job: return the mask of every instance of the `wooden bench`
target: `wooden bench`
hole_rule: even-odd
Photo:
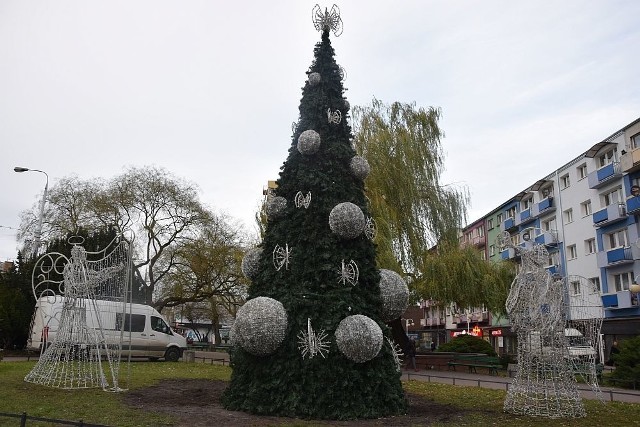
[[[453,360],[449,361],[448,364],[449,370],[455,370],[456,366],[467,366],[469,373],[477,373],[476,368],[484,368],[488,369],[491,375],[497,375],[497,370],[502,368],[499,358],[485,355],[470,355],[461,354],[454,356]]]

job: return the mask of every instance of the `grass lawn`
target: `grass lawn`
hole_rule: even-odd
[[[118,426],[170,426],[174,423],[170,416],[149,413],[134,409],[122,403],[123,393],[105,392],[99,389],[63,390],[27,383],[22,380],[36,362],[0,362],[0,412],[21,413],[25,411],[31,416],[35,416]],[[611,402],[604,404],[590,400],[584,401],[588,414],[588,418],[553,420],[511,416],[502,412],[505,391],[411,381],[404,383],[405,390],[424,395],[438,403],[450,405],[453,412],[457,407],[470,412],[461,420],[456,422],[455,426],[580,426],[640,426],[640,405]],[[133,362],[131,366],[130,390],[152,385],[163,379],[171,378],[228,380],[232,370],[228,367],[199,363]],[[0,426],[18,426],[18,419],[0,417]],[[290,424],[311,426],[313,422],[296,422]],[[47,424],[29,421],[27,425],[39,426]],[[432,424],[438,426],[453,424]]]

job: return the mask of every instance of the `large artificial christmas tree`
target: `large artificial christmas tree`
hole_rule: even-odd
[[[248,301],[238,312],[232,331],[232,379],[222,399],[226,408],[261,414],[329,419],[371,418],[405,413],[406,403],[400,380],[399,352],[385,323],[399,317],[408,305],[408,287],[400,276],[392,271],[377,269],[375,264],[374,225],[369,215],[363,182],[370,169],[368,163],[356,154],[351,144],[351,128],[347,122],[349,105],[343,95],[342,72],[335,60],[328,33],[340,31],[342,24],[336,7],[323,13],[316,5],[313,22],[323,37],[314,50],[315,58],[309,71],[300,106],[300,114],[287,159],[282,167],[275,194],[269,197],[266,204],[268,222],[263,242],[245,256],[242,267],[244,274],[252,280]]]

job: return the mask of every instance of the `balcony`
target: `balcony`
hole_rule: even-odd
[[[637,304],[637,300],[632,299],[631,292],[627,290],[626,290],[616,292],[612,293],[604,294],[602,296],[603,307],[608,310],[617,309],[622,309],[635,307]]]
[[[548,230],[550,231],[545,231],[534,238],[535,243],[547,246],[556,246],[559,241],[558,236],[558,232],[554,230]]]
[[[484,236],[476,236],[471,239],[471,243],[478,248],[483,247],[486,245],[486,237]]]
[[[620,178],[622,177],[621,168],[619,162],[613,162],[593,172],[589,173],[588,178],[589,188],[596,189],[601,187],[606,184],[613,179]]]
[[[502,260],[507,260],[516,258],[517,254],[515,248],[506,248],[505,250],[501,251],[500,255]]]
[[[444,318],[430,317],[426,319],[426,326],[436,326],[443,325],[445,324],[445,320]]]
[[[552,277],[560,275],[561,276],[563,275],[562,268],[558,265],[552,265],[545,267],[545,268],[549,273]]]
[[[513,229],[516,228],[517,224],[515,223],[515,219],[512,217],[508,217],[501,225],[501,231],[508,231]]]
[[[534,212],[535,216],[555,211],[555,206],[553,197],[547,197],[539,202],[533,209],[538,211],[536,212],[538,213]]]
[[[620,265],[624,264],[633,263],[634,259],[633,252],[631,247],[620,247],[610,250],[597,252],[597,264],[598,268],[602,268],[609,267],[615,265]]]
[[[621,170],[626,173],[629,173],[640,169],[640,148],[635,148],[621,156],[620,161]]]
[[[533,212],[532,208],[528,208],[528,209],[522,211],[518,213],[516,213],[515,224],[517,226],[522,225],[520,224],[525,224],[535,219],[535,216],[533,216]]]
[[[593,221],[595,227],[599,227],[619,221],[627,218],[627,212],[626,205],[622,203],[616,203],[606,207],[606,208],[596,212],[592,215]]]
[[[635,214],[640,214],[640,196],[636,197],[632,197],[628,199],[626,203],[627,211],[628,215]]]

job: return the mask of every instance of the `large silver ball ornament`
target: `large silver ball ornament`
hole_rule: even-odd
[[[351,315],[342,320],[335,331],[336,343],[339,350],[344,356],[353,361],[358,363],[362,363],[370,360],[377,356],[383,344],[383,334],[381,329],[375,321],[368,317],[363,315]]]
[[[300,134],[298,139],[297,148],[300,153],[304,155],[311,155],[316,153],[319,149],[321,141],[320,136],[317,131],[311,130],[306,130]]]
[[[370,172],[370,166],[366,159],[360,156],[354,156],[350,162],[350,167],[351,173],[359,179],[363,180],[367,177]]]
[[[274,352],[280,345],[284,339],[288,322],[285,307],[278,301],[268,297],[257,297],[246,302],[243,306],[238,309],[237,315],[233,327],[233,339],[234,345],[239,345],[246,351],[254,355],[261,356],[265,356]]]
[[[269,196],[266,205],[266,212],[268,220],[274,220],[282,217],[285,211],[287,205],[287,201],[284,197],[278,196]]]
[[[320,83],[321,79],[321,77],[320,73],[316,72],[311,72],[308,77],[309,83],[310,85],[314,86]]]
[[[386,322],[399,318],[407,309],[409,301],[409,290],[405,281],[400,275],[393,271],[385,269],[381,269],[380,272],[381,279],[379,284],[382,301],[382,319]]]
[[[344,100],[344,111],[348,111],[350,108],[350,103],[346,100]]]
[[[331,211],[329,217],[329,225],[332,232],[344,239],[352,239],[359,236],[362,233],[366,223],[363,211],[355,204],[348,202],[344,202],[335,206]]]
[[[251,280],[255,278],[259,270],[259,260],[261,255],[263,251],[261,248],[253,248],[246,252],[241,264],[241,269],[245,277]]]

